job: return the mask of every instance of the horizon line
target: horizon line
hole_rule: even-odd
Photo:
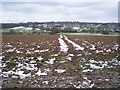
[[[120,23],[120,22],[113,21],[113,22],[112,21],[106,22],[94,21],[30,21],[26,22],[20,21],[22,22],[0,22],[1,23],[30,23],[28,22],[35,23],[41,23],[54,22],[75,22],[84,23]]]

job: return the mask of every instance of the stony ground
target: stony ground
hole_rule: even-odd
[[[75,36],[69,35],[71,36],[63,35],[3,35],[2,38],[2,52],[0,58],[2,62],[1,69],[2,67],[2,74],[0,74],[3,78],[2,83],[2,87],[5,88],[13,87],[38,88],[95,88],[116,88],[120,87],[120,82],[119,67],[120,63],[119,59],[119,47],[118,36]]]

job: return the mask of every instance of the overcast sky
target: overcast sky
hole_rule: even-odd
[[[0,11],[1,13],[0,15],[2,18],[1,22],[33,22],[38,21],[36,22],[54,21],[72,21],[89,22],[117,22],[118,20],[118,1],[120,0],[112,0],[114,1],[108,0],[86,0],[82,1],[78,0],[5,0],[7,1],[2,0],[1,4],[2,4]]]

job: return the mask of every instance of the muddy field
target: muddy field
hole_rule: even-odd
[[[2,52],[0,58],[2,62],[1,69],[2,67],[2,73],[1,75],[3,79],[2,83],[2,87],[5,88],[15,87],[22,88],[20,87],[35,88],[116,88],[120,87],[120,81],[119,68],[120,62],[118,56],[119,58],[119,47],[118,36],[75,36],[69,35],[71,36],[65,35],[3,35],[2,38]]]

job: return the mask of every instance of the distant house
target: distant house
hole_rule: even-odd
[[[77,26],[73,27],[72,26],[73,31],[80,32],[80,27],[75,27]]]

